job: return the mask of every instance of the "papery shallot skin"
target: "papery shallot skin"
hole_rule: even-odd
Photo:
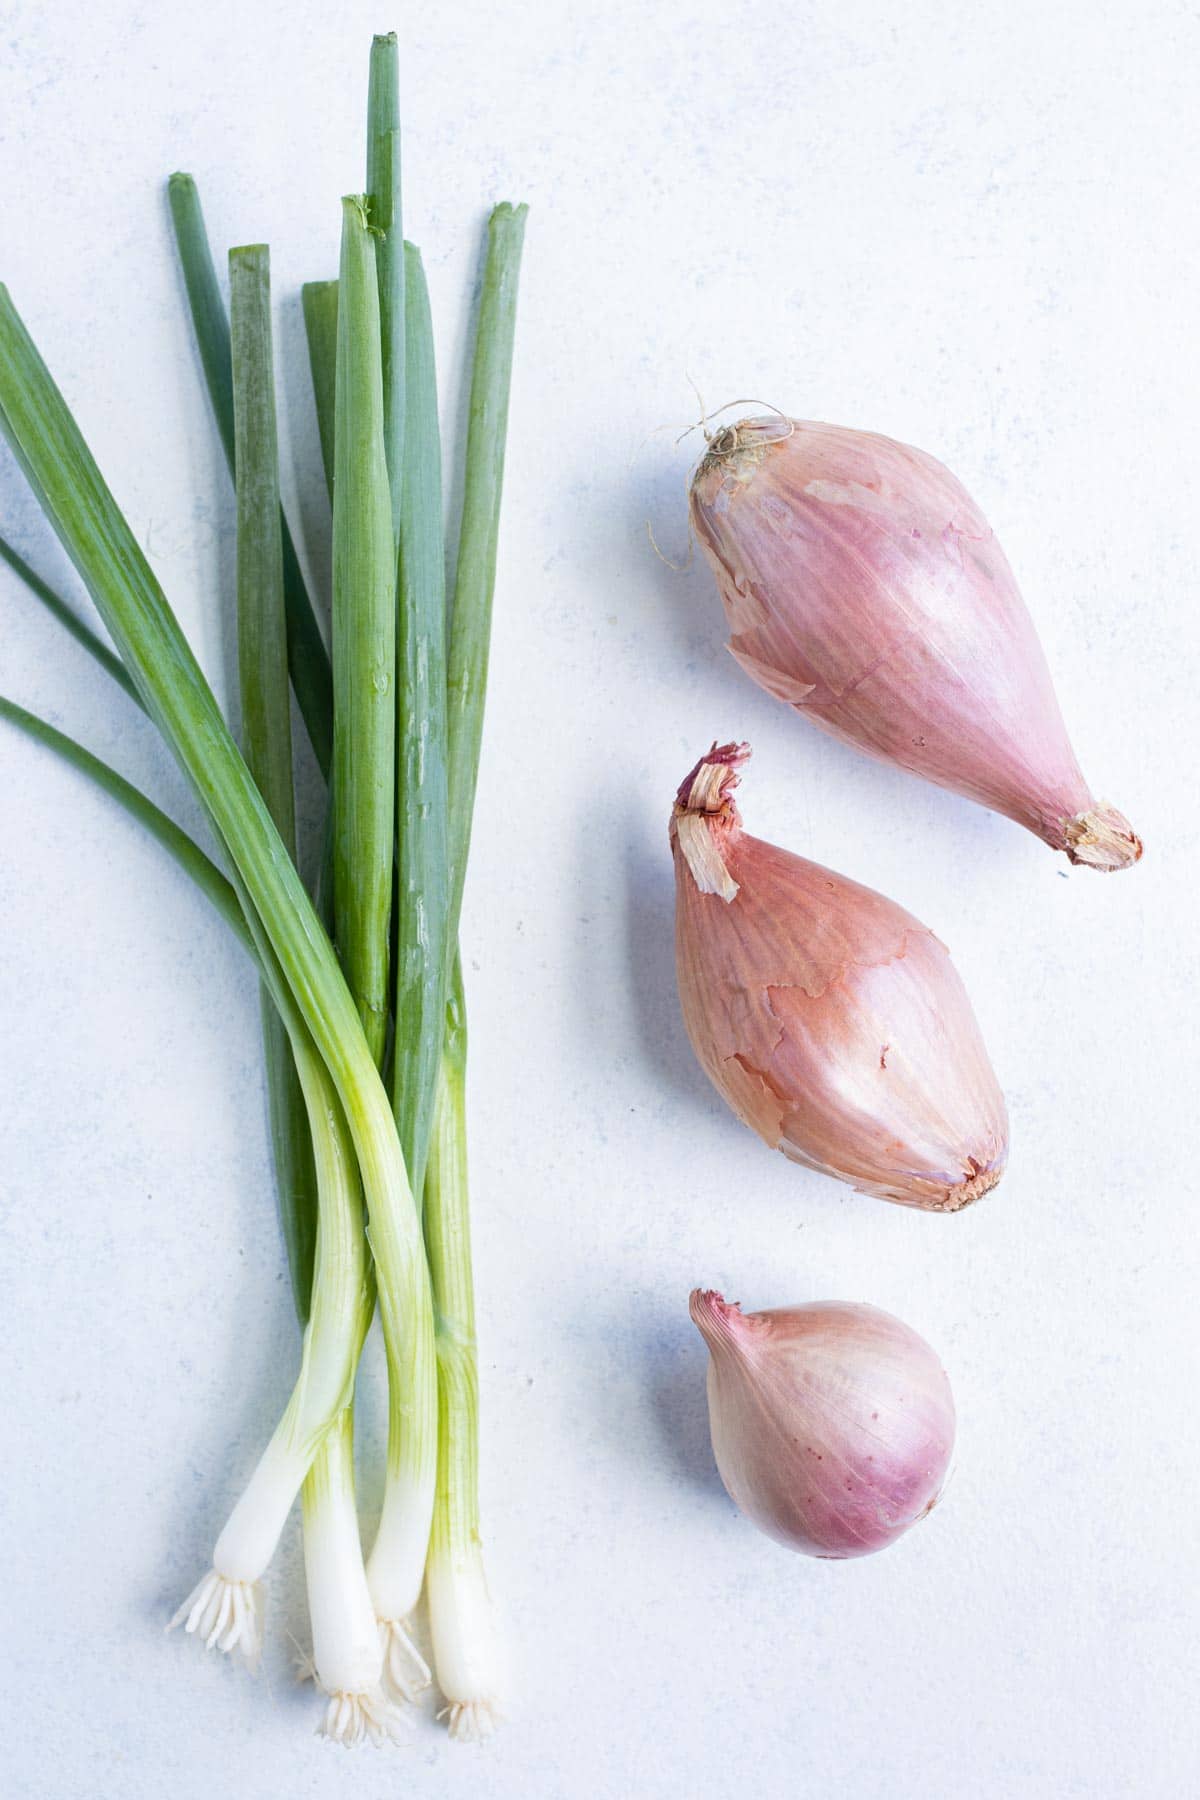
[[[1006,559],[980,510],[952,474],[931,456],[882,436],[819,423],[764,418],[744,420],[714,435],[693,479],[689,498],[693,527],[718,583],[731,631],[730,652],[760,686],[842,740],[1004,813],[1077,862],[1108,871],[1128,866],[1141,855],[1141,843],[1122,814],[1093,800],[1070,745],[1041,646]]]
[[[951,1386],[934,1351],[915,1331],[893,1316],[870,1305],[826,1302],[745,1314],[711,1290],[696,1289],[689,1309],[709,1348],[708,1392],[711,1438],[719,1472],[733,1502],[767,1535],[789,1548],[824,1559],[849,1559],[885,1548],[927,1514],[939,1498],[952,1455],[956,1421]]]
[[[680,788],[670,827],[676,874],[676,963],[682,1011],[691,1042],[705,1071],[739,1118],[790,1158],[888,1200],[935,1211],[955,1212],[996,1185],[1006,1163],[1008,1139],[1007,1111],[963,985],[940,941],[914,917],[880,894],[746,833],[731,795],[749,747],[730,744],[710,751]]]

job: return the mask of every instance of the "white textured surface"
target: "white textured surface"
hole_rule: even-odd
[[[306,1630],[294,1528],[270,1578],[271,1653],[257,1683],[160,1628],[188,1588],[287,1391],[295,1346],[266,1158],[254,990],[236,950],[159,854],[71,775],[5,730],[0,781],[5,1230],[0,1317],[5,1423],[5,1796],[136,1800],[208,1795],[681,1796],[702,1792],[1035,1800],[1183,1794],[1195,1780],[1196,1359],[1195,998],[1197,546],[1197,15],[1164,0],[956,5],[579,4],[533,9],[461,1],[404,19],[409,231],[427,249],[448,394],[457,394],[480,219],[498,196],[532,202],[484,778],[468,909],[487,1531],[517,1666],[511,1724],[485,1753],[460,1750],[426,1719],[408,1751],[344,1759],[316,1743],[314,1700],[290,1685],[287,1634]],[[4,4],[0,11],[1,269],[222,693],[230,675],[231,500],[189,341],[160,182],[177,165],[196,171],[216,244],[267,238],[274,251],[288,454],[311,566],[324,573],[328,546],[297,305],[299,282],[333,270],[339,193],[357,186],[367,38],[394,21],[359,3]],[[1074,872],[1014,826],[837,748],[748,686],[723,653],[718,602],[703,569],[675,576],[648,551],[644,520],[680,552],[684,455],[658,427],[695,416],[690,374],[710,405],[741,394],[908,439],[946,458],[990,513],[1038,619],[1084,768],[1145,834],[1145,864],[1111,880]],[[870,1202],[770,1156],[728,1116],[694,1067],[674,1007],[665,818],[673,786],[711,737],[755,742],[744,798],[750,827],[884,889],[946,937],[972,992],[1013,1112],[1012,1170],[994,1199],[955,1219]],[[935,1517],[889,1554],[841,1567],[788,1558],[734,1515],[709,1463],[700,1346],[684,1302],[698,1279],[759,1305],[817,1297],[868,1298],[902,1314],[944,1353],[962,1414],[956,1479]],[[4,690],[48,712],[194,820],[179,778],[152,734],[0,570]],[[0,457],[0,521],[43,570],[72,581],[7,456]]]

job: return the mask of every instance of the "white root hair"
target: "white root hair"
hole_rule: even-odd
[[[214,1567],[207,1572],[169,1622],[168,1631],[183,1623],[186,1633],[197,1635],[207,1649],[217,1649],[224,1653],[240,1652],[250,1664],[257,1663],[263,1642],[263,1600],[261,1583],[226,1579]]]
[[[393,1704],[410,1703],[431,1684],[431,1670],[412,1639],[403,1620],[388,1619],[378,1621],[384,1658],[382,1683],[384,1691]]]
[[[367,1742],[378,1748],[397,1744],[406,1738],[409,1723],[401,1710],[378,1688],[354,1692],[330,1692],[321,1723],[316,1734],[348,1750]]]
[[[454,1702],[443,1709],[436,1716],[448,1719],[448,1734],[455,1741],[478,1744],[485,1742],[494,1734],[503,1717],[494,1702],[485,1701]]]

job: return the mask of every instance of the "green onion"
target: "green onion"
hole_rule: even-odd
[[[235,474],[235,439],[230,330],[220,292],[195,181],[189,174],[177,173],[169,177],[168,196],[193,323],[207,387],[231,475]],[[329,658],[307,590],[286,518],[281,519],[290,678],[321,773],[328,775],[332,753],[332,678]]]
[[[248,246],[230,251],[230,317],[235,434],[238,659],[244,757],[290,856],[296,858],[295,818],[270,303],[269,254],[265,246]],[[316,1227],[316,1197],[312,1142],[287,1032],[266,991],[262,998],[262,1025],[269,1108],[281,1221],[297,1313],[302,1324],[308,1319]]]
[[[451,1735],[476,1742],[490,1735],[497,1723],[503,1675],[482,1559],[478,1493],[478,1383],[468,1197],[465,1101],[466,1019],[460,960],[456,953],[447,1008],[434,1132],[425,1183],[424,1229],[434,1295],[439,1396],[438,1477],[426,1578],[437,1678],[448,1703]],[[520,257],[526,208],[501,205],[492,212],[473,368],[462,524],[449,655],[450,754],[448,787],[452,946],[456,943],[476,787],[486,684]]]
[[[343,200],[337,343],[336,452],[333,509],[333,606],[335,713],[332,801],[334,828],[334,917],[342,964],[377,1066],[382,1063],[387,1032],[389,943],[395,823],[395,678],[396,656],[395,569],[383,427],[383,403],[375,252],[362,200]]]
[[[444,1013],[446,902],[445,602],[440,446],[431,321],[419,253],[406,245],[408,288],[406,467],[404,472],[399,582],[397,885],[395,971],[395,1029],[392,1084],[396,1120],[415,1193],[426,1162]],[[385,1685],[395,1700],[411,1699],[431,1678],[403,1623],[419,1596],[428,1545],[411,1531],[405,1420],[393,1414],[390,1424],[385,1504],[367,1569],[386,1641]]]
[[[193,784],[230,855],[260,957],[277,963],[280,1009],[294,999],[297,1018],[321,1054],[310,1056],[299,1033],[292,1043],[311,1116],[328,1101],[322,1058],[343,1108],[365,1188],[394,1405],[408,1407],[411,1468],[428,1483],[436,1429],[436,1386],[428,1273],[391,1109],[344,980],[298,875],[160,588],[8,295],[0,285],[0,421],[50,520],[81,575],[134,681]],[[346,1402],[349,1372],[320,1350],[328,1338],[346,1341],[345,1320],[357,1307],[361,1280],[361,1218],[348,1230],[353,1198],[327,1210],[322,1189],[312,1316],[305,1340],[306,1377],[217,1547],[212,1575],[217,1591],[194,1595],[188,1625],[212,1627],[217,1642],[250,1646],[258,1637],[254,1586],[274,1547],[285,1516],[323,1434]],[[314,1135],[319,1180],[345,1179],[350,1154],[325,1156]],[[415,1502],[426,1490],[414,1479]]]
[[[395,32],[373,38],[369,66],[366,195],[369,225],[375,238],[379,301],[385,440],[394,539],[401,530],[401,500],[406,422],[405,380],[406,376],[405,317],[406,286],[401,194],[401,157],[398,50]]]
[[[332,502],[335,473],[335,415],[338,285],[336,280],[305,283],[302,288],[302,303],[322,458],[328,492]]]
[[[376,1063],[382,1061],[388,1011],[388,967],[395,824],[395,566],[383,425],[379,308],[374,249],[361,199],[344,201],[338,304],[334,509],[334,598],[335,748],[332,802],[334,823],[334,908],[339,946]],[[411,1649],[404,1623],[417,1599],[431,1513],[436,1460],[435,1421],[414,1414],[405,1370],[389,1383],[389,1477],[377,1540],[368,1565],[372,1596],[388,1645],[388,1668],[401,1667],[404,1686],[416,1688],[425,1666]]]

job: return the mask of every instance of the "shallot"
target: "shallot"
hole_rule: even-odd
[[[786,1156],[887,1199],[935,1211],[956,1211],[996,1186],[1007,1156],[1007,1112],[966,993],[943,944],[911,915],[882,895],[745,833],[733,796],[748,745],[714,746],[679,787],[670,829],[675,864],[677,980],[685,1023],[701,1066],[738,1116]]]
[[[888,1546],[930,1511],[940,1496],[954,1443],[955,1409],[948,1380],[933,1349],[901,1320],[870,1305],[826,1302],[745,1314],[715,1291],[698,1289],[691,1294],[690,1313],[711,1351],[707,1382],[712,1444],[721,1478],[734,1503],[766,1534],[790,1548],[828,1560],[861,1556]]]
[[[823,424],[752,417],[714,434],[691,482],[692,525],[718,584],[731,629],[730,652],[757,683],[834,736],[1009,816],[1077,863],[1108,871],[1128,867],[1141,856],[1142,844],[1123,814],[1093,798],[1069,742],[1040,642],[1002,550],[977,506],[951,473],[931,456],[882,436]]]

